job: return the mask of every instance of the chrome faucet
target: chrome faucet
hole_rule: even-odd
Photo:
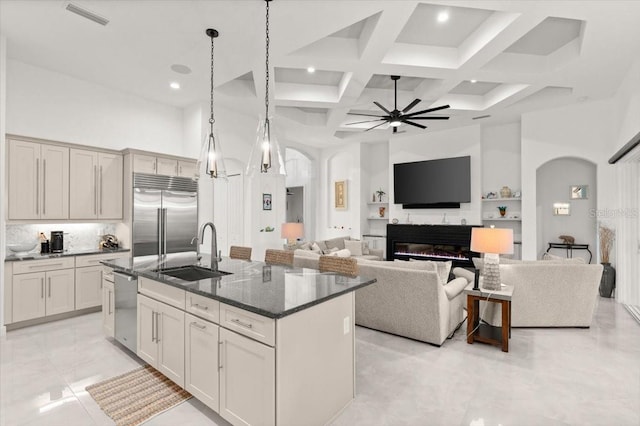
[[[220,254],[217,249],[217,234],[215,226],[212,222],[207,222],[200,227],[199,238],[199,242],[204,241],[204,235],[206,227],[210,226],[212,230],[211,243],[211,255],[210,266],[211,270],[218,271],[218,262],[222,260]]]
[[[196,249],[197,261],[198,263],[200,261],[202,257],[200,253],[200,242],[198,236],[194,236],[191,240],[190,244],[193,245],[195,241],[196,245]]]

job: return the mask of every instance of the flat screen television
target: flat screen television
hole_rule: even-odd
[[[394,204],[403,204],[403,208],[459,208],[461,203],[471,202],[470,156],[394,164]]]

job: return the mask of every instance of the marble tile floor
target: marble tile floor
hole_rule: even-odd
[[[357,397],[334,422],[334,426],[359,425],[467,425],[471,426],[510,425],[640,425],[640,326],[623,306],[610,299],[599,299],[594,323],[590,329],[513,329],[509,354],[489,345],[465,343],[465,326],[440,348],[360,327],[356,329],[357,351]],[[17,425],[114,425],[84,390],[87,385],[131,370],[142,363],[117,344],[103,337],[99,313],[9,332],[0,339],[0,425],[12,426]],[[229,425],[225,421],[194,398],[154,418],[146,426]],[[298,426],[306,426],[302,418]]]

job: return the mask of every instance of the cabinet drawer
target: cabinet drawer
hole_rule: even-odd
[[[191,292],[186,292],[186,311],[209,321],[219,324],[220,318],[220,302]]]
[[[183,310],[185,310],[185,290],[174,287],[143,277],[138,277],[138,291],[152,298]]]
[[[220,304],[220,325],[246,336],[271,346],[275,346],[275,320],[221,303]]]
[[[92,255],[77,256],[75,259],[75,267],[101,266],[101,261],[126,257],[130,254],[125,252],[125,253],[96,254]]]
[[[70,256],[66,257],[53,258],[45,260],[34,260],[14,262],[13,269],[13,274],[19,274],[37,272],[65,269],[74,268],[75,264],[74,257]]]

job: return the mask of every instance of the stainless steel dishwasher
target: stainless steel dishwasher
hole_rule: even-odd
[[[115,281],[114,285],[115,313],[115,339],[134,353],[137,353],[137,277],[125,273],[120,271],[114,271],[114,275]]]

